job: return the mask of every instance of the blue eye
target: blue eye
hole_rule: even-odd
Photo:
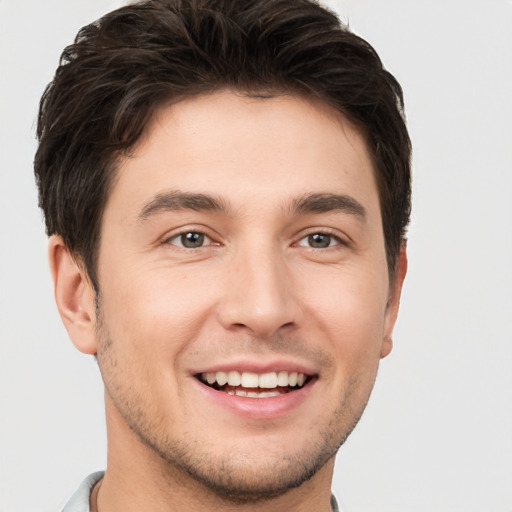
[[[191,231],[179,234],[169,239],[168,243],[176,245],[183,248],[192,249],[198,248],[202,247],[211,243],[211,239],[203,233]]]
[[[301,239],[298,243],[298,245],[312,248],[321,249],[331,247],[336,245],[340,245],[341,242],[339,238],[333,235],[326,233],[313,233]]]

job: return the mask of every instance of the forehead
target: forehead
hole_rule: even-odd
[[[372,162],[364,136],[358,129],[338,112],[321,101],[286,95],[267,98],[247,96],[229,91],[223,91],[189,98],[159,109],[130,156],[123,159],[118,168],[118,176],[110,195],[105,214],[111,209],[120,208],[126,213],[140,211],[151,198],[170,190],[178,189],[185,192],[204,193],[223,198],[232,205],[245,207],[254,202],[260,209],[281,207],[306,194],[329,193],[349,194],[372,210],[378,202]]]

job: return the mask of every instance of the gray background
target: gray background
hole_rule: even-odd
[[[339,454],[333,488],[347,512],[512,512],[512,4],[511,0],[433,1],[325,1],[339,11],[355,32],[368,39],[404,86],[410,130],[414,146],[414,210],[409,247],[410,266],[392,353],[382,364],[374,393],[363,419]],[[68,340],[54,305],[46,257],[46,242],[31,169],[35,147],[34,126],[38,100],[54,71],[60,52],[81,26],[122,3],[114,0],[0,0],[0,512],[56,511],[86,474],[104,466],[106,446],[104,427],[102,386],[94,360],[77,352]]]

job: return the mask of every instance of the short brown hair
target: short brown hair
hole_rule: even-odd
[[[60,234],[69,249],[83,262],[94,287],[98,291],[96,264],[102,216],[119,157],[135,145],[156,109],[170,99],[200,94],[227,87],[242,92],[293,93],[317,97],[345,115],[359,127],[366,136],[374,162],[383,222],[388,269],[392,277],[400,247],[404,242],[411,207],[410,160],[411,146],[404,120],[402,89],[392,75],[384,69],[376,52],[367,42],[350,32],[333,13],[313,0],[146,0],[114,11],[80,30],[74,43],[64,50],[54,78],[41,99],[37,130],[39,145],[35,159],[35,172],[48,235]]]

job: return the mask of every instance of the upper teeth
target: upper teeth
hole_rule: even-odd
[[[268,389],[275,388],[279,386],[302,386],[307,378],[304,373],[282,371],[260,374],[249,372],[228,371],[228,372],[218,371],[220,372],[210,372],[202,374],[202,379],[209,384],[217,383],[220,387],[227,384],[231,386],[241,386],[247,388],[264,388]]]

